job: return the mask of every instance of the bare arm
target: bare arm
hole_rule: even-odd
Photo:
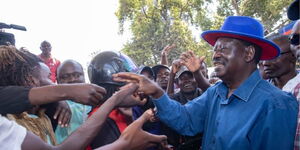
[[[167,94],[174,94],[174,82],[176,74],[178,71],[180,67],[180,62],[179,60],[175,60],[174,62],[173,60],[171,71],[169,77],[169,79],[167,89]]]
[[[102,102],[100,101],[103,97],[103,94],[107,93],[106,92],[103,88],[96,85],[90,84],[63,84],[59,85],[53,85],[34,88],[31,89],[28,96],[29,100],[32,105],[38,105],[55,102],[62,100],[70,99],[76,102],[89,105],[97,105]]]
[[[205,78],[201,71],[201,65],[205,58],[203,56],[199,58],[195,56],[195,54],[191,51],[187,51],[189,52],[182,53],[180,57],[181,63],[187,67],[193,74],[195,78],[199,88],[203,91],[206,91],[207,88],[211,86],[210,85],[208,79]]]
[[[164,48],[161,53],[161,64],[163,65],[167,65],[168,67],[168,55],[171,50],[177,45],[173,44],[172,45],[168,45],[165,47]]]

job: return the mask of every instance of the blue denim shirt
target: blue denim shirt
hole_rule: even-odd
[[[175,101],[170,99],[166,94],[153,102],[158,110],[157,114],[160,120],[183,135],[194,135],[200,132],[204,132],[204,138],[202,144],[202,149],[233,150],[245,150],[249,149],[260,150],[287,150],[292,149],[295,135],[298,110],[298,104],[295,98],[290,94],[284,92],[265,81],[260,76],[257,69],[239,86],[229,98],[227,98],[228,88],[225,83],[221,82],[211,87],[202,95],[184,105],[182,105]]]

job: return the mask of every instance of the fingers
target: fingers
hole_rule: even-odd
[[[67,127],[69,123],[70,119],[70,114],[66,109],[62,109],[61,113],[59,115],[58,122],[61,126],[62,127]]]
[[[93,95],[91,96],[95,97],[93,98],[93,102],[96,102],[96,104],[100,104],[104,102],[103,101],[104,96],[102,94],[95,92],[91,94]]]
[[[106,94],[106,90],[103,88],[97,85],[93,84],[95,88],[96,91],[102,94]]]
[[[61,113],[62,109],[61,107],[56,107],[56,109],[55,113],[53,117],[55,119],[57,119],[59,114]]]
[[[166,141],[167,140],[167,136],[163,135],[156,135],[146,132],[145,131],[146,137],[150,142],[155,143],[162,143]]]
[[[113,79],[114,81],[123,82],[139,82],[141,79],[143,77],[134,73],[124,72],[120,72],[122,73],[113,74]]]
[[[121,87],[120,90],[125,90],[129,93],[130,93],[134,94],[132,93],[137,90],[139,87],[137,84],[129,83],[130,84],[126,84],[126,85]]]
[[[201,65],[203,61],[204,63],[204,61],[206,57],[204,56],[201,56],[199,59]]]

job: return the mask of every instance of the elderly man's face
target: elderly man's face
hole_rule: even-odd
[[[223,80],[223,81],[230,80],[232,79],[233,75],[234,75],[241,71],[242,65],[244,61],[243,58],[244,45],[238,40],[230,38],[219,38],[215,44],[213,51],[213,62],[215,66],[215,70],[216,76]]]
[[[290,65],[294,65],[292,64],[295,63],[295,59],[289,47],[289,43],[285,43],[284,41],[274,40],[276,41],[272,41],[280,47],[281,54],[280,56],[276,58],[271,60],[263,61],[263,67],[264,72],[268,78],[272,78],[279,77],[288,73],[291,71],[295,71],[294,70],[290,70]]]
[[[58,83],[62,84],[63,83],[83,83],[85,82],[84,73],[80,65],[73,63],[68,63],[61,66],[61,67],[58,73]]]
[[[292,44],[294,43],[292,41],[290,45],[291,50],[295,56],[298,60],[299,62],[300,58],[300,46],[299,42],[300,26],[300,21],[298,21],[294,24],[291,34],[291,36],[295,36],[294,38],[296,39],[293,39],[296,43]],[[298,37],[298,38],[297,40],[296,37],[297,35]]]

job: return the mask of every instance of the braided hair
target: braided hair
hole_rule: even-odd
[[[31,53],[22,49],[24,50],[18,50],[13,46],[0,46],[0,86],[16,85],[17,86],[32,86],[34,82],[32,76],[34,72],[39,65],[39,61],[38,63],[34,58],[27,54],[25,53]]]

